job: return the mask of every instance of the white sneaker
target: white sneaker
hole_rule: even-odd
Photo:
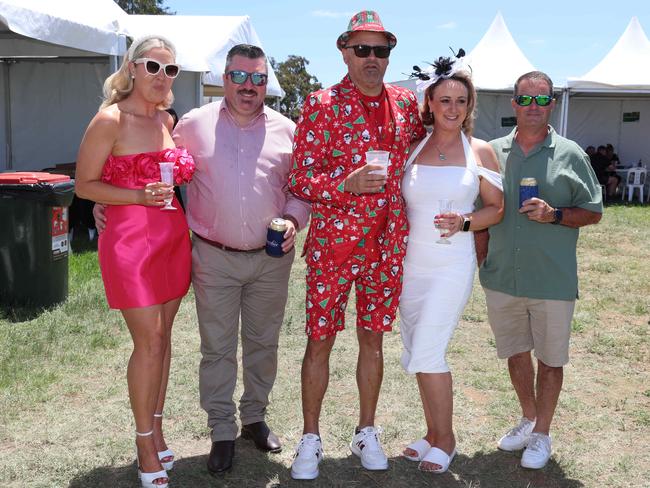
[[[531,434],[528,444],[522,455],[521,462],[521,467],[532,469],[541,469],[546,465],[551,455],[551,436],[536,432]]]
[[[294,479],[301,479],[306,480],[318,478],[319,472],[318,467],[324,456],[321,439],[318,435],[309,433],[303,435],[296,448],[293,462],[291,468],[291,477]]]
[[[379,434],[382,432],[371,425],[360,430],[360,432],[354,435],[350,447],[352,453],[359,457],[364,468],[371,470],[384,470],[388,469],[388,460],[382,449],[379,439]]]
[[[523,449],[527,444],[530,436],[535,425],[535,420],[530,420],[522,416],[520,423],[505,434],[498,442],[498,448],[505,451],[513,451]]]

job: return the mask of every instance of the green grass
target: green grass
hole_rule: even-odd
[[[291,481],[289,473],[293,447],[302,429],[299,370],[304,349],[304,262],[297,257],[290,283],[290,295],[280,342],[279,372],[267,418],[286,446],[280,455],[260,454],[247,441],[238,440],[234,471],[218,481],[206,474],[205,463],[210,444],[205,415],[198,403],[199,340],[192,292],[182,303],[175,325],[173,358],[165,425],[168,442],[180,457],[171,475],[172,487],[261,487],[294,486],[325,487],[461,487],[468,488],[639,487],[646,486],[650,454],[644,447],[650,435],[650,279],[650,206],[608,205],[602,223],[582,230],[579,248],[580,296],[572,326],[571,361],[565,371],[565,382],[553,426],[554,456],[544,471],[524,471],[517,465],[521,454],[496,451],[495,442],[520,416],[504,362],[498,359],[485,311],[485,299],[478,282],[451,344],[448,357],[454,376],[455,402],[454,418],[459,454],[446,475],[434,476],[419,472],[414,465],[398,456],[405,444],[424,434],[424,422],[414,377],[404,374],[399,364],[401,349],[398,327],[384,338],[385,374],[376,419],[384,429],[383,442],[391,463],[388,472],[369,472],[362,469],[347,447],[358,416],[357,394],[354,376],[357,348],[353,329],[340,333],[332,355],[330,385],[323,407],[321,428],[326,454],[319,479],[308,483]],[[126,388],[125,369],[131,349],[130,337],[118,312],[107,309],[93,245],[77,239],[70,261],[70,294],[66,303],[33,317],[9,312],[0,319],[0,487],[137,487],[132,451],[133,427]],[[241,396],[241,379],[234,398]]]

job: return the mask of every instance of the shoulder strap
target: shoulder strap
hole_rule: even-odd
[[[471,171],[474,175],[478,176],[478,165],[473,151],[470,144],[469,140],[462,130],[461,132],[461,137],[463,145],[465,155],[466,165],[467,169]]]
[[[404,167],[405,171],[413,162],[426,143],[430,136],[431,136],[432,132],[429,132],[416,147],[409,157]]]

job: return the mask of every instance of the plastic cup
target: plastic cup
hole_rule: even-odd
[[[374,150],[372,151],[366,151],[366,164],[381,165],[382,169],[370,171],[369,174],[377,174],[387,176],[390,151]]]

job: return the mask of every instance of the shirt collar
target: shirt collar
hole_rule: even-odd
[[[540,149],[544,147],[550,148],[554,148],[556,144],[557,137],[558,137],[557,133],[551,125],[548,125],[548,131],[547,135],[543,141],[535,148],[534,152],[536,152]],[[516,143],[517,126],[511,132],[508,137],[509,144],[507,148],[508,150],[512,150],[512,148]],[[506,147],[503,148],[506,149]]]
[[[256,114],[245,126],[239,126],[228,105],[227,99],[223,98],[220,107],[220,112],[227,114],[228,118],[236,125],[242,128],[249,127],[253,125],[263,116],[268,120],[269,114],[269,108],[264,104],[261,111]]]

